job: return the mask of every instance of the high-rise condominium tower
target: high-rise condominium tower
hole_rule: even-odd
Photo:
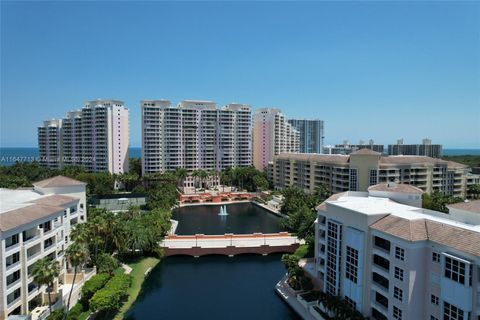
[[[184,168],[191,172],[198,169],[219,171],[229,167],[245,167],[251,165],[252,157],[251,126],[251,107],[243,104],[229,104],[218,110],[215,102],[207,101],[185,100],[174,106],[167,100],[149,100],[141,102],[142,116],[142,167],[143,173],[161,172],[178,168]]]
[[[274,156],[281,153],[290,152],[300,152],[300,140],[299,131],[290,124],[280,110],[275,108],[264,108],[256,110],[253,121],[253,159],[254,165],[258,170],[262,170],[267,167],[268,162],[272,161]]]
[[[94,100],[86,102],[82,110],[68,112],[65,118],[57,120],[47,120],[38,130],[38,140],[40,163],[50,168],[60,168],[66,165],[81,165],[91,172],[102,172],[106,171],[117,174],[128,171],[128,148],[129,144],[128,111],[124,106],[123,102],[118,100]]]
[[[388,145],[388,155],[414,155],[427,156],[435,158],[440,158],[442,155],[442,145],[438,144],[432,144],[431,140],[426,138],[422,140],[422,144],[404,144],[403,139],[397,140],[397,144],[392,144]]]
[[[299,131],[300,137],[300,153],[323,153],[324,141],[324,121],[316,119],[289,119],[288,122],[295,128]]]

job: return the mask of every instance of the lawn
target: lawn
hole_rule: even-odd
[[[140,292],[143,282],[145,278],[145,272],[150,268],[154,268],[158,264],[160,260],[156,258],[149,257],[130,262],[132,263],[127,263],[132,269],[131,275],[132,277],[132,285],[128,291],[129,296],[128,299],[113,319],[118,320],[122,320],[126,312],[128,311],[135,301],[137,297]]]

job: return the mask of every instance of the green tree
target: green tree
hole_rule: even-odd
[[[467,189],[467,194],[473,199],[478,199],[480,194],[480,184],[472,184],[474,185],[469,185]]]
[[[66,249],[65,256],[70,265],[73,267],[74,271],[73,281],[70,290],[64,315],[64,319],[65,319],[70,308],[70,303],[71,297],[75,283],[78,270],[80,268],[88,261],[89,257],[89,252],[87,247],[84,243],[74,242]]]
[[[50,314],[52,312],[51,289],[52,291],[54,281],[59,275],[59,263],[56,261],[54,261],[47,257],[45,257],[35,262],[32,270],[33,280],[38,286],[47,285],[47,291],[48,297]]]

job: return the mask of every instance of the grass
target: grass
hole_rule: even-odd
[[[145,273],[149,268],[153,268],[159,263],[160,259],[150,257],[146,257],[133,261],[127,264],[132,268],[131,277],[132,275],[132,285],[128,291],[129,296],[127,300],[119,311],[114,318],[116,320],[122,320],[126,312],[128,311],[135,301],[139,294],[145,277]]]
[[[92,313],[88,310],[87,310],[83,312],[79,315],[79,316],[78,320],[86,320],[89,316]]]

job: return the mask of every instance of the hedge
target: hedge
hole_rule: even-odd
[[[84,309],[89,310],[89,301],[95,293],[104,287],[110,279],[110,275],[105,273],[101,273],[92,277],[92,278],[85,282],[81,290],[81,297],[80,302],[83,306]]]
[[[96,292],[90,300],[89,303],[91,311],[106,312],[114,311],[119,309],[126,298],[128,298],[128,294],[127,289],[131,286],[132,278],[130,275],[121,274],[123,275],[117,275],[110,279],[108,283],[105,286],[105,287]]]

